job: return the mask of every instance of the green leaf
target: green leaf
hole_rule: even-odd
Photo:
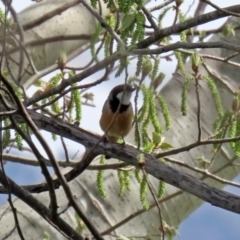
[[[131,14],[125,14],[122,20],[119,28],[121,28],[119,29],[123,31],[125,30],[133,23],[135,19],[135,15]]]
[[[153,144],[154,142],[155,146],[158,146],[160,144],[161,140],[161,135],[155,132],[152,132],[152,136]]]
[[[160,148],[163,150],[167,150],[172,148],[174,147],[170,144],[166,142],[162,142],[164,143],[161,143]]]
[[[43,236],[43,240],[50,240],[50,235],[46,232],[44,230]]]
[[[224,27],[223,32],[222,32],[224,36],[231,36],[229,35],[235,36],[235,28],[236,26],[232,24],[226,24]]]
[[[82,234],[82,233],[86,228],[86,226],[82,220],[75,211],[75,219],[77,224],[76,231],[81,234]]]
[[[37,87],[41,87],[45,86],[45,82],[43,80],[39,79],[36,81],[35,81],[33,85]]]

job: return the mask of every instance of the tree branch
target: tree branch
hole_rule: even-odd
[[[121,160],[129,164],[139,167],[137,157],[140,154],[144,154],[146,165],[145,163],[145,171],[156,178],[172,185],[196,196],[214,205],[233,212],[240,213],[240,198],[235,195],[219,189],[209,186],[202,181],[185,173],[183,173],[159,161],[158,158],[182,152],[183,151],[188,151],[195,147],[209,144],[233,141],[239,141],[240,137],[215,140],[207,140],[191,144],[185,147],[157,154],[156,157],[141,152],[130,146],[125,146],[113,143],[104,143],[100,142],[96,154],[110,155],[110,156]],[[95,135],[73,125],[68,124],[52,119],[28,109],[28,112],[37,126],[47,131],[61,135],[63,137],[67,138],[84,145],[87,148],[92,148],[99,142],[100,136]],[[71,171],[77,171],[75,168]],[[21,120],[21,116],[17,117]]]
[[[137,48],[141,49],[149,47],[152,44],[162,39],[167,36],[170,36],[171,34],[178,33],[193,27],[198,26],[211,21],[225,17],[229,16],[232,14],[226,12],[220,11],[217,10],[194,18],[185,21],[185,22],[177,24],[173,26],[158,30],[151,36],[142,41],[137,44]],[[240,13],[240,5],[236,5],[226,8],[222,9],[229,12]]]

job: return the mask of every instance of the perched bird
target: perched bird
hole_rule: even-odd
[[[125,84],[121,84],[116,86],[111,90],[107,99],[104,104],[102,111],[102,115],[100,119],[100,126],[102,130],[106,133],[106,140],[113,142],[117,142],[119,138],[122,138],[124,142],[124,137],[128,135],[132,127],[133,114],[133,110],[132,106],[131,101],[132,92],[135,91],[135,88],[129,85]],[[112,157],[106,156],[105,155],[106,160]],[[115,113],[116,116],[114,120]]]

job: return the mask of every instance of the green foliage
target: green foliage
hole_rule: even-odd
[[[124,171],[120,170],[116,171],[118,172],[118,177],[120,185],[120,189],[119,194],[121,197],[126,189],[125,180]]]
[[[180,38],[182,42],[187,42],[187,34],[186,36],[187,30],[183,30],[185,31],[180,32]],[[181,24],[183,22],[186,21],[186,19],[183,13],[179,10],[178,13],[178,17]]]
[[[137,144],[139,144],[140,147],[141,138],[140,137],[139,127],[138,124],[135,124],[134,127],[134,138],[135,144],[139,145]]]
[[[158,56],[154,62],[154,64],[152,70],[152,71],[149,76],[150,76],[151,80],[153,81],[156,77],[158,73],[159,69],[160,62],[160,58]]]
[[[15,140],[18,148],[21,152],[23,149],[23,139],[21,135],[16,131],[15,132]]]
[[[157,116],[155,100],[155,93],[149,88],[148,88],[143,84],[142,83],[141,88],[144,100],[142,108],[139,115],[137,119],[138,123],[139,131],[141,132],[141,136],[142,146],[147,149],[151,149],[151,151],[154,144],[155,143],[150,143],[150,139],[148,136],[148,127],[151,122],[155,130],[154,131],[158,134],[162,135],[162,129]],[[163,106],[166,118],[167,116],[167,110],[168,112],[166,105],[163,104]],[[135,128],[135,140],[137,143],[137,132]],[[169,119],[166,120],[169,121]]]
[[[143,152],[151,154],[149,153],[152,153],[153,150],[155,146],[156,145],[152,142],[147,142],[143,147]]]
[[[219,115],[214,122],[213,125],[213,131],[214,133],[218,132],[222,119],[221,115],[220,117]]]
[[[29,129],[26,123],[22,123],[21,125],[20,123],[20,126],[24,133],[29,133]]]
[[[190,84],[194,79],[194,77],[193,76],[189,76],[185,81],[183,85],[182,92],[181,107],[181,111],[183,116],[186,116],[187,114],[187,99],[188,91]]]
[[[98,23],[96,27],[95,31],[92,36],[90,42],[91,53],[94,60],[97,61],[98,61],[98,60],[95,48],[95,44],[97,41],[101,33],[102,29],[102,27],[100,23]]]
[[[132,12],[131,14],[126,14],[131,16],[128,18],[130,19],[126,19],[127,17],[127,15],[124,19],[123,17],[124,22],[121,22],[120,28],[121,32],[121,36],[120,34],[122,40],[127,44],[128,39],[129,41],[128,37],[132,36],[133,31],[134,33],[135,25],[135,18],[136,12]],[[129,20],[128,24],[125,23],[125,21],[126,21]]]
[[[129,59],[127,57],[126,58],[122,58],[120,59],[120,63],[117,73],[116,71],[115,77],[119,77],[122,73],[129,63]]]
[[[239,99],[238,96],[234,96],[232,103],[232,109],[234,113],[238,113],[240,105]]]
[[[97,177],[97,188],[101,196],[105,198],[107,196],[106,191],[104,187],[104,170],[98,170]],[[102,155],[100,159],[100,164],[106,164],[106,160],[104,156]]]
[[[166,150],[168,150],[174,147],[170,144],[166,142],[162,142],[159,147],[161,149],[165,151]]]
[[[162,72],[161,71],[155,79],[154,78],[152,82],[152,86],[153,90],[156,90],[162,83],[166,75]]]
[[[111,56],[110,55],[111,43],[112,39],[112,35],[109,33],[107,33],[106,36],[104,43],[104,47],[105,57]],[[115,28],[116,20],[114,15],[113,14],[109,14],[105,17],[106,19],[106,21],[113,30]]]
[[[133,85],[134,81],[135,83],[136,77],[135,75],[132,76],[130,76],[127,81],[127,84],[132,85]]]
[[[196,74],[198,71],[199,66],[202,64],[202,60],[201,59],[198,51],[193,51],[192,56],[191,54],[192,69]]]
[[[114,9],[114,5],[113,0],[105,0],[103,1],[107,4],[107,8],[112,9]]]
[[[142,68],[144,56],[143,55],[139,55],[138,57],[136,70],[135,75],[138,76],[140,75]]]
[[[165,182],[160,180],[159,183],[158,191],[157,196],[160,200],[163,196],[165,192],[166,188],[166,183]],[[163,163],[165,163],[165,160],[162,158],[158,159]]]
[[[157,97],[157,99],[160,105],[163,115],[165,121],[166,129],[167,130],[169,130],[171,126],[170,114],[169,111],[166,100],[165,101],[164,97],[158,94]]]
[[[58,86],[63,77],[62,73],[58,73],[60,74],[56,74],[54,77],[53,76],[49,82],[49,88],[51,89]],[[61,110],[59,105],[59,101],[55,101],[51,106],[51,110],[56,113],[61,113]],[[50,100],[54,100],[56,97],[56,95],[54,95],[50,97]]]
[[[11,27],[12,25],[10,21],[7,17],[4,11],[0,8],[0,20],[5,23],[7,27]]]
[[[236,26],[232,24],[226,24],[226,26],[225,24],[222,32],[225,37],[228,36],[232,36],[230,35],[235,36],[235,30]]]
[[[156,133],[160,134],[162,133],[162,129],[159,122],[157,115],[155,101],[155,96],[153,91],[149,89],[149,108],[150,118],[153,126]]]
[[[142,8],[144,4],[144,0],[134,0],[136,1],[132,1],[134,2],[138,5],[138,9],[141,9]]]
[[[148,127],[150,123],[150,121],[149,112],[148,115],[147,115],[145,120],[143,122],[141,128],[142,132],[141,130],[142,145],[144,146],[147,145],[149,141],[148,132]]]
[[[11,133],[10,129],[8,129],[4,131],[3,140],[3,147],[2,145],[3,149],[4,149],[8,147],[10,143],[11,137]],[[4,125],[5,127],[10,126],[11,122],[10,122],[9,118],[5,118],[4,121]]]
[[[56,141],[57,139],[57,135],[53,133],[51,134],[52,136],[53,141]]]
[[[80,218],[76,212],[75,213],[75,219],[77,224],[76,231],[81,234],[82,234],[85,229],[87,229],[86,225],[84,223],[81,218]]]
[[[152,132],[152,142],[153,142],[155,147],[156,147],[160,144],[162,139],[161,140],[161,135],[155,132]]]
[[[240,115],[238,115],[236,121],[236,137],[239,137],[240,135]],[[240,141],[236,141],[238,142],[235,142],[234,152],[237,157],[239,157],[240,155]]]
[[[135,173],[135,177],[139,184],[140,183],[142,182],[142,174],[141,176],[142,170],[139,168],[135,168],[134,175]]]
[[[50,235],[49,236],[48,232],[44,231],[43,236],[43,240],[51,240]]]
[[[50,79],[49,83],[49,87],[52,88],[57,87],[62,79],[63,77],[62,73],[59,73],[57,74],[53,77]]]
[[[203,79],[207,82],[208,86],[211,91],[213,98],[214,101],[216,106],[217,111],[219,116],[223,116],[224,114],[223,108],[222,105],[220,96],[218,90],[214,81],[208,76],[202,76]]]
[[[157,196],[160,200],[162,198],[165,192],[166,188],[166,183],[163,181],[159,181],[159,184]]]
[[[144,27],[145,21],[146,21],[145,16],[142,12],[138,12],[135,17],[136,19],[136,28],[133,34],[131,41],[131,45],[133,45],[138,41],[140,41],[144,39],[144,30],[145,32],[143,25]]]
[[[225,128],[227,123],[228,123],[231,116],[229,112],[224,112],[226,113],[222,116],[218,116],[220,117],[215,121],[214,126],[214,132],[218,134],[215,137],[215,139],[219,139],[223,138],[226,132]],[[219,144],[214,144],[213,147],[216,152],[217,148],[218,150]]]
[[[75,107],[76,115],[76,119],[77,121],[81,121],[82,115],[82,103],[81,99],[80,90],[76,89],[72,91],[73,96],[73,100]],[[73,86],[77,86],[77,83],[76,83],[74,84],[73,85]]]
[[[127,13],[129,12],[131,7],[132,7],[133,3],[133,1],[131,0],[118,0],[119,11],[123,13]]]
[[[120,25],[121,34],[120,36],[123,41],[128,45],[127,40],[128,42],[129,36],[131,39],[131,45],[134,46],[138,40],[139,41],[140,41],[144,39],[144,30],[143,26],[145,23],[145,16],[141,11],[137,10],[137,6],[134,2],[130,0],[131,4],[124,1],[121,2],[121,6],[119,6],[120,11],[122,11],[126,13],[123,18]],[[128,59],[121,58],[120,61],[120,66],[115,76],[120,76],[120,75],[123,71],[127,65],[129,61]],[[137,76],[141,73],[143,62],[143,56],[139,55],[138,58],[136,73],[135,75]],[[119,52],[121,50],[119,45],[118,44],[118,48]],[[141,2],[140,0],[139,3]]]
[[[232,138],[236,136],[237,134],[236,127],[237,129],[237,121],[235,120],[233,121],[232,121],[231,125],[230,125],[228,134],[230,138]],[[235,144],[237,143],[233,142],[230,142],[230,145],[234,152],[235,148]]]
[[[41,88],[45,87],[46,84],[43,80],[39,79],[36,81],[35,81],[33,85],[36,87],[43,87]]]
[[[163,222],[163,226],[166,238],[168,239],[166,240],[174,240],[174,238],[177,234],[177,228],[173,227],[174,226],[170,226],[165,222]]]
[[[22,92],[20,87],[15,84],[16,83],[11,82],[13,88],[15,92],[21,101],[22,100],[24,99],[23,94],[23,92]]]
[[[201,40],[205,38],[207,35],[205,30],[201,30],[200,32],[199,30],[199,37]]]
[[[145,79],[151,72],[152,70],[152,63],[149,57],[147,56],[145,56],[143,62],[142,69],[142,73],[141,80]]]
[[[91,6],[95,9],[97,9],[97,2],[99,1],[95,0],[90,0]]]
[[[179,68],[182,75],[185,75],[185,68],[182,55],[179,51],[174,51],[174,53],[176,57],[178,64],[178,68]]]
[[[123,172],[124,176],[124,182],[126,190],[130,191],[131,189],[131,185],[130,184],[131,182],[130,181],[131,171],[126,170],[126,171]]]
[[[132,13],[128,13],[124,15],[120,24],[120,30],[125,33],[129,32],[127,30],[127,29],[135,26],[135,14],[137,13],[133,12]]]
[[[142,205],[146,211],[149,207],[149,203],[148,205],[147,198],[148,186],[146,176],[143,176],[140,186],[140,200],[142,204]]]

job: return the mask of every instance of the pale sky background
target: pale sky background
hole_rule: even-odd
[[[228,239],[233,240],[240,240],[240,229],[239,225],[240,221],[240,215],[212,206],[207,203],[205,203],[181,224],[179,230],[180,236],[174,239],[181,240],[224,240]],[[95,102],[98,106],[95,108],[83,107],[83,118],[81,124],[82,128],[90,129],[99,133],[101,132],[98,122],[101,112],[101,108],[110,89],[114,86],[125,81],[122,79],[118,78],[108,82],[105,82],[94,88],[95,96]],[[23,184],[36,183],[42,180],[43,178],[39,169],[33,167],[17,164],[8,163],[5,167],[7,172],[19,185]],[[165,72],[167,80],[171,78],[172,71],[174,71],[176,65],[175,61],[171,62],[167,62],[162,61],[159,70]],[[29,0],[13,0],[13,5],[17,12],[34,3]],[[216,28],[217,25],[221,25],[227,19],[222,19],[200,26],[200,29],[209,29]],[[224,7],[231,5],[239,4],[239,0],[223,1],[211,0],[219,6]],[[185,0],[181,7],[182,11],[186,11],[192,3],[196,6],[199,1]],[[63,159],[63,151],[58,154],[59,145],[53,142],[52,141],[53,150],[59,159]],[[71,143],[67,146],[70,153],[74,154],[79,147]],[[225,190],[232,192],[236,194],[240,195],[240,188],[226,187]],[[170,12],[164,22],[165,28],[171,22],[172,24],[172,16]],[[79,57],[78,60],[72,61],[69,65],[78,67]],[[90,59],[90,55],[88,51],[81,59]],[[0,194],[0,203],[5,202],[6,197]],[[158,0],[146,5],[149,6],[162,2],[162,0]],[[23,156],[31,157],[28,152],[23,152]],[[212,7],[208,7],[206,12],[213,11]],[[195,9],[195,7],[193,7],[189,14],[192,15]],[[95,80],[92,75],[88,80],[90,81]],[[234,180],[239,182],[239,176]],[[89,119],[91,119],[91,125],[89,125]],[[134,68],[132,68],[132,73],[134,73]],[[13,150],[11,154],[15,154]]]

